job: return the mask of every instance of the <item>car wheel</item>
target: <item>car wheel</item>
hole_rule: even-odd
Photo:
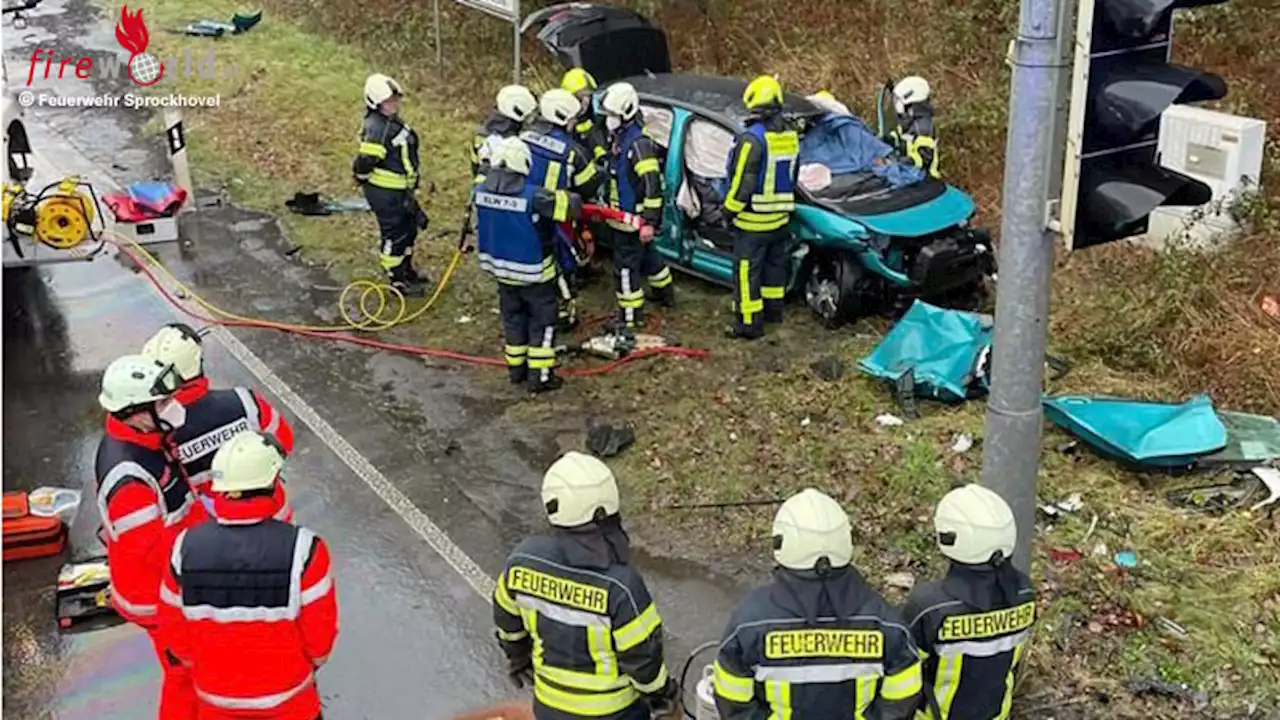
[[[829,253],[821,255],[811,264],[806,284],[806,302],[822,325],[830,329],[837,328],[847,321],[852,321],[874,312],[876,292],[874,278],[849,253]]]

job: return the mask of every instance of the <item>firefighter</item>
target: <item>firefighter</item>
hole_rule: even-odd
[[[573,128],[573,134],[578,143],[590,152],[593,161],[597,161],[605,157],[607,150],[607,139],[603,122],[596,114],[593,99],[598,86],[593,76],[582,68],[571,68],[562,77],[561,88],[573,94],[579,101],[583,109]]]
[[[172,323],[161,328],[143,345],[142,355],[173,366],[182,384],[173,397],[186,409],[186,422],[167,438],[171,455],[180,462],[193,492],[211,514],[213,505],[207,491],[211,475],[210,465],[217,449],[237,433],[250,429],[272,436],[286,455],[292,451],[294,440],[292,427],[286,418],[257,391],[241,387],[211,390],[204,371],[202,337],[190,327],[181,323]],[[291,523],[292,509],[281,483],[277,489],[280,512],[276,519]]]
[[[377,220],[381,236],[380,263],[392,286],[405,296],[422,297],[430,281],[415,270],[412,258],[417,231],[426,228],[428,221],[415,196],[420,178],[420,149],[418,135],[398,116],[403,91],[398,83],[387,75],[373,74],[366,79],[364,89],[366,109],[358,152],[353,161],[353,175],[360,184]]]
[[[569,190],[584,198],[594,197],[602,179],[588,151],[576,142],[571,130],[583,106],[568,90],[553,88],[542,95],[539,106],[540,118],[519,136],[528,144],[532,154],[531,179],[548,190]],[[559,298],[558,325],[566,331],[577,324],[574,274],[579,264],[579,258],[571,238],[564,227],[556,227],[555,232],[555,257],[560,270],[556,285]]]
[[[179,532],[208,518],[202,505],[195,501],[179,464],[164,451],[163,435],[183,427],[186,412],[174,396],[181,382],[173,366],[140,355],[127,355],[114,360],[103,374],[99,404],[107,413],[105,434],[98,448],[95,463],[97,501],[110,571],[110,591],[113,605],[123,618],[146,630],[154,646],[163,673],[159,713],[160,720],[185,720],[197,717],[190,674],[166,645],[159,632],[157,603],[164,563]]]
[[[543,392],[559,388],[563,381],[556,375],[557,267],[551,246],[555,223],[567,222],[580,217],[582,204],[580,196],[564,190],[550,190],[530,177],[532,161],[529,146],[520,138],[507,138],[500,142],[489,171],[476,193],[479,265],[498,281],[498,292],[505,339],[505,351],[510,381],[514,384],[527,383],[532,392]]]
[[[921,76],[908,76],[893,86],[892,93],[897,125],[890,133],[890,141],[900,153],[906,156],[914,164],[927,172],[930,177],[939,178],[937,144],[934,135],[934,111],[930,100],[931,92],[928,82]]]
[[[614,267],[619,314],[616,327],[631,329],[643,326],[645,295],[642,282],[647,279],[651,293],[648,298],[665,307],[673,307],[675,299],[672,274],[651,240],[662,220],[663,204],[662,171],[656,145],[645,130],[637,92],[630,83],[615,83],[605,90],[601,103],[611,140],[609,157],[610,171],[609,203],[612,208],[642,216],[647,232],[639,232],[629,224],[609,220],[608,225],[614,249]]]
[[[518,687],[531,680],[534,687],[534,716],[539,720],[569,720],[587,717],[608,720],[648,720],[652,715],[679,718],[678,687],[664,663],[662,624],[656,605],[630,555],[629,540],[620,522],[618,486],[610,468],[597,458],[571,451],[556,461],[544,475],[540,496],[552,528],[551,534],[527,538],[514,549],[496,583],[493,605],[499,643],[507,658],[509,674]]]
[[[488,158],[497,140],[519,135],[524,124],[538,108],[538,101],[529,89],[521,85],[509,85],[502,88],[496,96],[495,107],[474,135],[471,156],[471,167],[475,185],[483,182],[483,166],[488,164]]]
[[[942,580],[919,584],[910,592],[904,610],[911,634],[924,659],[924,717],[930,720],[991,720],[1008,717],[1015,685],[1014,678],[1028,646],[1036,616],[1035,595],[1028,577],[1009,562],[1016,544],[1017,528],[1011,509],[998,494],[982,486],[971,484],[950,491],[937,505],[933,522],[939,549],[951,562]]]
[[[750,593],[731,615],[714,667],[714,696],[722,720],[774,717],[804,720],[827,718],[872,718],[902,720],[913,716],[921,687],[921,664],[901,618],[851,564],[853,546],[849,517],[835,500],[811,487],[791,497],[778,509],[772,528],[774,558],[777,564],[773,582]]]
[[[199,706],[200,720],[231,720],[235,718],[270,718],[274,720],[316,720],[322,716],[314,672],[326,662],[338,634],[338,607],[329,551],[325,542],[311,531],[272,519],[279,510],[276,489],[285,457],[274,438],[245,430],[221,446],[213,458],[211,487],[218,520],[183,531],[166,557],[161,594],[161,630],[175,655],[190,669]]]
[[[794,193],[800,137],[782,116],[783,93],[779,82],[771,76],[759,76],[748,85],[742,99],[751,115],[729,158],[727,172],[730,181],[724,205],[736,231],[733,245],[735,284],[734,302],[735,318],[729,336],[743,339],[757,339],[763,336],[765,323],[780,323],[783,318],[783,303],[789,271],[788,247],[790,236],[788,225],[795,206]]]

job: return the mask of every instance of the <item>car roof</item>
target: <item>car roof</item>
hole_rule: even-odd
[[[751,114],[742,103],[742,97],[749,82],[736,78],[680,73],[672,73],[631,77],[625,80],[633,85],[641,97],[684,107],[704,115],[715,116],[740,128]],[[784,97],[783,113],[790,115],[804,117],[823,114],[821,110],[799,94],[787,93]]]

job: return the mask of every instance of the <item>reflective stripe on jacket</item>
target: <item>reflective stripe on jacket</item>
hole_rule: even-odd
[[[161,593],[161,637],[176,657],[192,668],[192,678],[200,704],[226,712],[291,720],[312,720],[321,712],[313,673],[326,662],[337,637],[337,601],[327,545],[310,531],[269,519],[279,508],[270,495],[233,500],[216,495],[218,520],[185,531],[175,542],[167,563]]]
[[[923,660],[926,706],[922,716],[931,720],[1005,720],[1011,713],[1015,677],[1030,641],[1036,617],[1035,593],[1029,586],[1021,588],[1014,602],[1002,602],[982,609],[955,598],[946,591],[944,581],[917,584],[908,597],[905,610],[910,616],[910,632]]]
[[[656,228],[662,223],[663,189],[661,165],[653,142],[640,122],[634,121],[622,129],[614,145],[610,159],[611,172],[609,194],[610,206],[621,211],[642,215],[646,223]],[[635,228],[610,221],[611,226],[623,232],[636,232]]]
[[[353,172],[357,180],[376,187],[394,190],[412,190],[418,186],[420,164],[418,135],[396,117],[388,117],[376,111],[369,111],[364,119],[357,156],[353,163]]]
[[[921,665],[907,631],[896,612],[851,566],[824,580],[780,570],[774,583],[752,592],[731,615],[714,667],[714,691],[722,720],[743,720],[767,717],[806,720],[841,718],[900,720],[913,715],[921,687]]]
[[[529,642],[534,668],[536,701],[556,713],[580,717],[608,717],[626,711],[649,694],[661,692],[670,678],[663,659],[661,619],[643,579],[633,565],[616,563],[604,570],[568,566],[564,544],[576,541],[562,537],[533,537],[523,542],[514,550],[497,582],[494,597],[494,615],[503,649]]]
[[[799,148],[799,136],[795,131],[785,127],[780,116],[752,122],[741,136],[728,161],[727,173],[730,181],[724,204],[725,210],[732,215],[732,222],[739,229],[752,232],[769,232],[786,226],[795,207],[795,189]]]
[[[532,158],[530,177],[535,184],[552,191],[566,189],[588,195],[592,195],[598,185],[597,170],[588,151],[578,144],[570,133],[547,122],[537,122],[519,136],[529,146]]]
[[[113,605],[125,619],[145,627],[155,626],[159,583],[164,561],[175,538],[181,531],[207,519],[206,511],[194,498],[180,467],[165,453],[158,433],[138,433],[114,418],[108,417],[105,435],[99,446],[95,461],[97,500],[110,571]]]

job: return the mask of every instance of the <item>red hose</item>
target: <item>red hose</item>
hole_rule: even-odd
[[[169,304],[185,315],[205,323],[226,327],[246,327],[273,330],[315,339],[340,342],[417,356],[447,359],[474,365],[507,368],[505,359],[470,355],[449,350],[387,342],[337,333],[320,332],[298,327],[289,327],[271,323],[219,319],[210,317],[192,310],[169,292],[154,274],[148,264],[127,248],[117,243],[112,243],[123,253],[128,256]],[[705,359],[709,354],[706,350],[676,347],[664,347],[639,350],[619,359],[597,367],[562,370],[561,374],[567,376],[591,376],[610,372],[633,361],[652,356],[665,355],[698,359]]]

